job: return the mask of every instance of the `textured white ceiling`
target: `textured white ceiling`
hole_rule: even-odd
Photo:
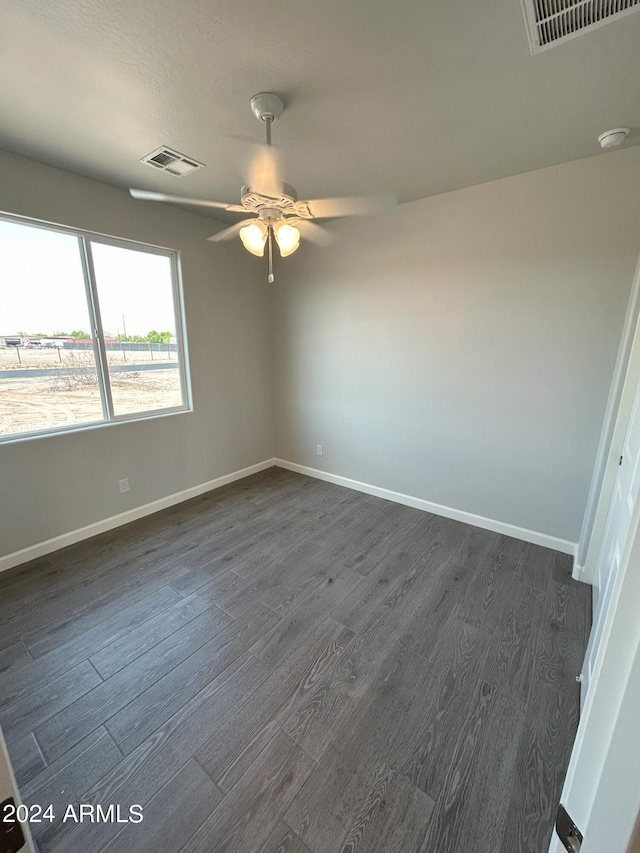
[[[285,178],[303,198],[389,190],[405,201],[596,154],[598,133],[619,125],[635,128],[626,145],[640,143],[640,13],[620,20],[531,58],[519,0],[311,0],[260,2],[236,0],[3,0],[0,10],[0,147],[124,187],[133,186],[219,200],[238,201],[242,138],[262,139],[263,129],[250,112],[249,97],[262,90],[280,93],[288,107],[273,131],[285,162]],[[205,163],[207,168],[181,180],[154,171],[137,160],[163,143]]]

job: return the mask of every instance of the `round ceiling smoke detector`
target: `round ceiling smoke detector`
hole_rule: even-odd
[[[626,139],[630,132],[630,128],[617,128],[605,132],[599,135],[598,141],[603,150],[620,146]]]
[[[272,122],[278,119],[282,115],[285,105],[281,98],[274,94],[270,93],[259,93],[251,98],[250,105],[254,114],[259,120]]]

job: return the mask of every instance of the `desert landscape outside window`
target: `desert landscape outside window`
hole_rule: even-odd
[[[187,410],[187,397],[182,323],[176,253],[165,249],[34,222],[20,218],[0,217],[0,440],[11,440],[91,425]]]

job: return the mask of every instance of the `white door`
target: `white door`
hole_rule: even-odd
[[[628,542],[622,550],[622,558],[604,621],[592,682],[578,728],[560,801],[583,835],[582,853],[632,853],[629,844],[640,809],[640,739],[638,735],[640,700],[640,543],[640,500],[636,506],[629,533]],[[552,836],[549,853],[566,853],[555,831]]]
[[[628,536],[635,506],[638,499],[640,488],[640,386],[638,386],[632,408],[615,485],[593,587],[593,622],[581,677],[581,707],[583,707],[590,685],[596,658],[600,644],[604,622]]]

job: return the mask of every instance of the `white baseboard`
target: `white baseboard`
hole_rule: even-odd
[[[0,572],[43,556],[49,553],[128,523],[271,467],[276,466],[428,512],[496,532],[571,555],[575,558],[578,544],[562,539],[435,503],[422,499],[276,458],[272,458],[217,478],[75,530],[60,535],[4,556],[0,558]],[[580,580],[581,567],[574,566],[573,577]]]
[[[574,559],[574,564],[572,570],[572,578],[581,582],[583,579],[584,566],[578,565]]]
[[[575,558],[577,551],[577,543],[482,516],[442,505],[423,499],[400,493],[323,471],[276,458],[273,464],[283,468],[398,503],[495,532],[571,555]]]
[[[0,573],[22,563],[36,559],[59,549],[86,539],[159,511],[168,507],[195,497],[276,465],[275,459],[268,459],[256,464],[170,495],[119,514],[44,541],[7,555],[0,558]]]

